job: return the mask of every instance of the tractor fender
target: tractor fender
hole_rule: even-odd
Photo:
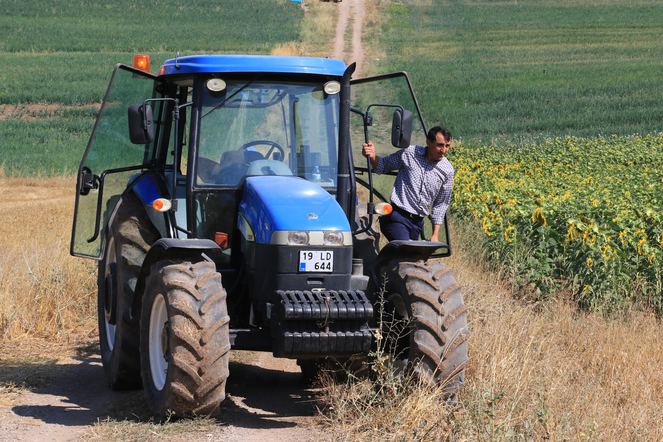
[[[203,260],[213,261],[212,257],[221,252],[221,248],[213,241],[209,239],[190,239],[168,238],[162,238],[155,241],[147,254],[141,268],[140,273],[136,282],[135,295],[132,304],[132,317],[136,317],[140,314],[141,302],[145,286],[145,282],[149,275],[152,265],[157,262],[168,259],[189,260],[197,262]]]
[[[382,268],[388,263],[395,260],[403,262],[415,262],[421,260],[426,261],[439,249],[443,247],[447,247],[446,243],[423,241],[401,240],[394,240],[386,244],[380,251],[376,259],[372,269],[372,276],[374,280],[379,276]]]
[[[115,221],[119,209],[125,199],[130,198],[134,198],[141,203],[142,210],[133,214],[138,218],[148,224],[158,232],[162,237],[168,235],[166,224],[166,215],[147,208],[149,208],[154,200],[161,197],[167,193],[163,190],[163,185],[156,174],[148,172],[146,173],[136,174],[130,177],[127,188],[121,195],[115,195],[110,197],[107,202],[107,209],[110,213],[108,220],[104,228],[106,233],[103,237],[103,243],[101,251],[101,257],[105,252],[105,247],[108,231]]]
[[[159,198],[167,198],[169,193],[163,178],[153,172],[148,171],[144,173],[133,175],[129,181],[128,188],[143,205],[145,217],[159,233],[163,237],[171,237],[175,235],[169,230],[169,224],[172,224],[172,218],[168,224],[167,219],[174,212],[162,213],[156,211],[151,208],[153,201]]]

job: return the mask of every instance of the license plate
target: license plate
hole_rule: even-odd
[[[312,251],[300,251],[299,268],[299,272],[332,272],[333,268],[333,259],[334,251]]]

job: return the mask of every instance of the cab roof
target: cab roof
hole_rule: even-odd
[[[160,75],[194,74],[201,73],[298,73],[319,75],[342,76],[346,68],[345,63],[341,60],[325,58],[284,56],[248,55],[192,55],[166,60],[160,69]]]

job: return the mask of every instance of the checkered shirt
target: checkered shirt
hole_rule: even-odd
[[[454,174],[454,168],[446,157],[435,163],[426,159],[426,148],[418,145],[413,145],[382,158],[378,156],[378,164],[375,170],[377,174],[399,170],[391,195],[391,202],[397,206],[413,214],[424,217],[429,215],[433,224],[443,224],[445,214],[450,204]]]

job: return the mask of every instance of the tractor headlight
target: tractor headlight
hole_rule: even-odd
[[[270,243],[277,245],[302,246],[323,246],[332,247],[349,246],[353,244],[351,232],[347,231],[281,231],[277,230],[272,233]]]
[[[339,246],[343,245],[344,239],[342,232],[336,231],[325,231],[324,234],[324,245]]]
[[[288,244],[293,245],[308,245],[310,240],[309,241],[309,236],[308,232],[304,231],[292,231],[288,233]]]

